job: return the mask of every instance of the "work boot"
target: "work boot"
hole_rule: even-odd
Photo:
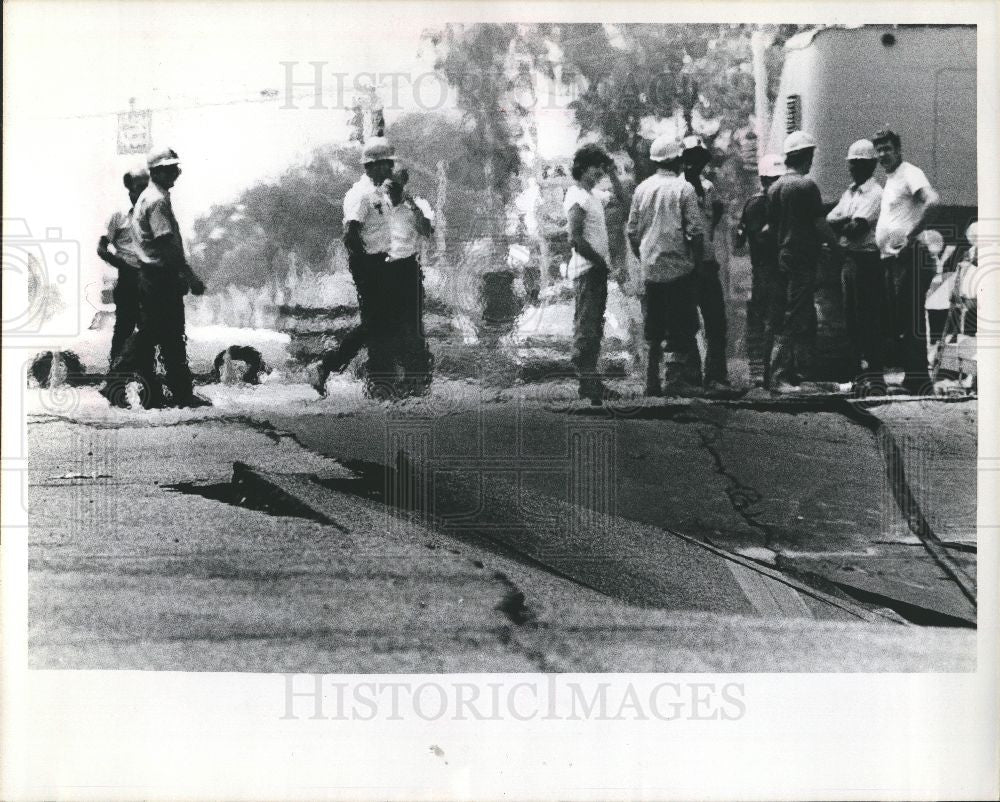
[[[172,405],[179,408],[190,408],[209,407],[213,406],[212,402],[208,399],[193,392],[188,396],[175,400]]]
[[[798,378],[795,374],[793,365],[794,359],[794,345],[785,338],[780,336],[775,338],[770,358],[770,368],[767,388],[776,391],[779,386],[794,386],[798,384]]]

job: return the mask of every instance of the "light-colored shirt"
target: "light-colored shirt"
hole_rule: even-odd
[[[883,195],[882,188],[872,177],[860,185],[852,184],[843,194],[837,204],[826,217],[830,223],[860,218],[866,220],[869,224],[868,230],[861,236],[853,239],[844,234],[840,235],[840,243],[843,247],[855,250],[873,251],[878,250],[875,237],[875,227],[879,218]]]
[[[683,176],[659,171],[638,185],[633,197],[627,228],[629,240],[639,240],[639,253],[644,281],[669,282],[689,274],[694,268],[689,242],[694,236],[704,235],[705,223],[696,192]]]
[[[391,237],[389,219],[390,202],[380,188],[376,187],[366,173],[346,193],[343,204],[345,229],[349,222],[357,222],[361,224],[361,237],[367,253],[372,254],[389,252]]]
[[[119,210],[113,213],[107,222],[107,238],[109,243],[113,248],[113,253],[136,269],[140,266],[140,258],[137,253],[132,231],[132,207],[127,210]]]
[[[388,211],[390,234],[390,246],[388,252],[388,260],[396,260],[407,258],[416,254],[420,247],[421,236],[417,227],[417,215],[404,201],[397,206],[389,204]],[[433,224],[434,218],[434,213],[427,201],[422,198],[414,197],[414,202],[427,220]]]
[[[921,169],[904,160],[893,172],[888,174],[882,196],[881,208],[875,235],[876,241],[883,258],[888,258],[896,255],[906,243],[906,237],[920,219],[922,206],[914,196],[920,191],[930,187],[930,183]]]
[[[601,195],[593,191],[589,192],[575,182],[566,192],[563,204],[567,217],[574,206],[580,206],[584,212],[584,237],[593,249],[609,264],[610,258],[607,228]],[[568,278],[574,279],[581,275],[594,265],[573,248],[567,269]]]
[[[142,266],[168,267],[177,265],[169,265],[170,249],[162,247],[156,240],[167,235],[178,253],[183,253],[183,245],[179,226],[172,210],[169,191],[150,181],[137,200],[132,212],[131,223],[131,232],[135,251]]]

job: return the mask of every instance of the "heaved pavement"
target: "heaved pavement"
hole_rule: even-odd
[[[90,414],[85,402],[69,417],[36,417],[28,429],[31,448],[31,661],[35,667],[138,668],[265,671],[396,671],[965,670],[975,667],[974,631],[912,626],[824,616],[823,593],[805,593],[807,615],[789,616],[787,604],[761,605],[760,589],[777,586],[749,562],[734,573],[732,558],[709,558],[705,546],[650,541],[670,528],[725,547],[769,548],[793,539],[761,528],[739,489],[750,484],[717,458],[720,410],[688,411],[693,420],[630,420],[619,428],[582,417],[509,403],[489,406],[494,415],[451,409],[429,419],[382,406],[339,417],[265,414],[279,429],[225,417],[225,408],[186,418],[128,413]],[[460,508],[472,497],[460,494],[436,518],[402,519],[385,504],[400,483],[385,485],[385,464],[406,428],[412,444],[423,420],[436,421],[432,443],[458,475],[484,475],[487,467],[507,474],[492,497],[523,499],[534,521],[555,509],[586,509],[588,525],[615,535],[613,544],[581,556],[564,547],[534,556],[503,547],[497,532],[467,525],[476,508]],[[259,509],[240,507],[232,492],[233,463],[241,460],[283,474],[316,474],[336,501],[342,520],[326,524],[251,500]],[[635,571],[646,561],[681,588],[672,605],[571,579],[546,564],[553,555],[588,565],[595,578],[624,554]],[[807,521],[789,529],[800,533],[845,519],[846,511],[802,503],[772,506],[778,520]],[[682,554],[698,554],[696,567],[725,565],[722,599],[690,590],[708,577],[666,562]],[[564,481],[574,459],[581,465],[611,465],[619,492]],[[616,448],[646,454],[644,469],[600,457],[612,430]],[[861,548],[867,535],[860,530],[830,540],[834,547]],[[565,439],[572,428],[590,455],[574,457]],[[605,525],[610,518],[629,519],[635,526],[625,537]],[[534,456],[512,472],[520,448]],[[299,443],[279,431],[293,423]],[[376,466],[382,466],[381,487],[371,485]],[[844,456],[833,449],[828,466]],[[752,411],[728,409],[738,419]]]

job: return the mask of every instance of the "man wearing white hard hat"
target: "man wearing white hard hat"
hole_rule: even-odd
[[[694,187],[683,177],[683,143],[677,138],[665,134],[651,144],[649,159],[658,168],[654,174],[638,185],[633,196],[627,227],[627,233],[633,252],[640,262],[644,281],[643,309],[644,317],[644,334],[648,350],[646,394],[652,396],[666,394],[691,394],[701,385],[701,363],[695,338],[698,328],[697,296],[694,272],[704,259],[704,238],[705,222]],[[666,345],[665,384],[661,384],[660,366]]]
[[[817,270],[822,243],[828,243],[839,258],[840,250],[836,236],[826,221],[821,194],[817,185],[809,176],[816,148],[816,141],[806,132],[794,131],[786,137],[783,147],[787,171],[768,189],[768,224],[777,238],[778,264],[767,327],[774,340],[770,359],[768,388],[778,393],[795,392],[807,374],[815,341],[817,320],[814,302]]]
[[[720,266],[716,258],[714,232],[724,213],[724,206],[716,191],[713,183],[701,174],[712,158],[701,137],[693,135],[684,138],[682,142],[685,178],[695,190],[704,219],[704,258],[696,269],[694,275],[697,297],[697,303],[703,322],[706,347],[703,383],[707,390],[724,390],[729,387],[727,360],[727,327],[725,297],[720,278]]]
[[[343,201],[344,223],[343,241],[348,251],[348,264],[358,297],[360,324],[347,332],[336,349],[325,354],[320,365],[316,389],[323,396],[326,392],[326,382],[331,372],[343,370],[364,346],[368,345],[367,388],[372,395],[382,395],[390,391],[386,384],[391,371],[392,357],[387,340],[377,331],[387,326],[380,311],[384,306],[381,290],[385,281],[384,269],[391,243],[389,208],[390,203],[383,186],[392,175],[394,167],[394,150],[384,137],[370,137],[363,146],[362,163],[365,174],[348,189]]]
[[[875,236],[886,270],[887,306],[891,312],[890,327],[897,358],[905,370],[904,388],[913,395],[933,392],[930,379],[924,325],[924,299],[936,271],[934,261],[917,238],[926,226],[930,215],[939,202],[939,197],[922,170],[902,158],[900,136],[886,126],[872,137],[879,161],[887,174]]]
[[[884,296],[884,270],[875,237],[876,224],[879,218],[882,200],[882,187],[872,178],[878,161],[875,146],[870,140],[862,139],[851,144],[847,156],[847,165],[852,182],[826,218],[839,237],[845,256],[842,268],[842,283],[845,324],[850,344],[855,391],[866,394],[885,394],[882,349],[883,328],[886,316]],[[862,372],[862,360],[867,368]]]
[[[165,374],[165,383],[171,394],[171,403],[182,408],[210,405],[209,401],[194,393],[192,376],[187,362],[184,307],[184,295],[189,291],[199,296],[206,288],[187,263],[180,228],[173,211],[170,192],[181,173],[179,156],[172,148],[159,148],[150,152],[146,158],[150,181],[136,201],[131,218],[132,237],[139,262],[139,291],[140,319],[138,329],[127,341],[119,358],[113,366],[105,393],[113,404],[126,405],[123,385],[134,378],[139,380],[142,403],[147,408],[163,405],[159,381],[153,371],[155,351],[158,347]]]
[[[751,294],[747,304],[747,348],[751,378],[755,386],[763,386],[766,382],[766,368],[772,345],[766,331],[766,316],[769,303],[768,299],[777,269],[777,250],[775,238],[767,223],[767,190],[785,171],[784,158],[777,154],[766,154],[757,162],[761,191],[749,198],[744,207],[735,234],[735,243],[738,247],[749,246],[752,271]]]

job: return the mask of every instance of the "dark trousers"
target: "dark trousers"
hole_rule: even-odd
[[[772,344],[767,327],[767,319],[770,302],[769,296],[774,284],[774,277],[777,270],[776,255],[772,254],[770,259],[758,256],[751,259],[752,266],[751,293],[747,303],[746,336],[747,350],[751,378],[756,382],[765,382],[768,361],[770,357]]]
[[[331,372],[343,370],[366,344],[372,314],[373,292],[371,288],[371,275],[384,266],[386,254],[350,254],[348,265],[357,293],[360,320],[359,324],[348,330],[339,343],[338,347],[325,353],[321,362],[321,372],[325,375]]]
[[[778,255],[778,268],[774,275],[770,296],[770,308],[767,324],[773,343],[770,359],[769,382],[797,384],[807,374],[816,335],[817,320],[814,302],[816,282],[816,263],[814,259],[783,251]]]
[[[363,324],[368,331],[367,340],[369,355],[368,372],[370,381],[388,383],[405,394],[419,393],[430,384],[431,358],[423,328],[423,311],[424,293],[421,267],[416,256],[387,262],[368,274],[366,291],[368,312]],[[397,383],[398,369],[403,373],[402,386]]]
[[[119,269],[117,279],[112,292],[112,298],[115,305],[115,318],[109,360],[109,365],[113,364],[121,352],[127,340],[134,332],[138,326],[140,317],[139,304],[139,273],[138,269],[129,270]]]
[[[161,402],[159,381],[154,369],[155,355],[158,347],[165,374],[165,383],[176,403],[187,403],[193,396],[193,381],[187,361],[184,307],[184,285],[173,270],[160,267],[142,267],[138,274],[139,316],[138,330],[127,339],[113,366],[107,389],[108,396],[124,394],[124,383],[135,380],[140,381],[142,399],[145,406],[158,406]]]
[[[935,273],[932,258],[921,245],[915,243],[906,247],[895,257],[884,260],[886,275],[886,297],[889,314],[889,330],[892,340],[893,352],[889,357],[905,369],[904,385],[911,390],[917,391],[928,388],[930,382],[927,355],[924,307],[926,294]]]
[[[878,251],[847,251],[841,274],[845,322],[854,370],[859,373],[862,359],[867,362],[869,373],[880,375],[883,369],[883,329],[887,313],[885,299],[885,270]]]
[[[693,272],[669,282],[646,281],[642,304],[644,319],[644,334],[649,350],[649,357],[647,365],[647,385],[650,390],[659,387],[659,365],[665,343],[667,353],[666,380],[678,380],[693,384],[699,384],[701,379],[700,360],[695,337],[699,327],[697,311],[698,285]]]
[[[603,335],[604,320],[607,298],[608,270],[594,266],[574,279],[575,298],[573,351],[572,362],[581,381],[595,380]]]
[[[720,278],[720,266],[715,260],[708,260],[694,272],[698,306],[703,320],[706,345],[705,382],[715,381],[724,382],[728,381],[727,354],[727,329],[725,300]]]

